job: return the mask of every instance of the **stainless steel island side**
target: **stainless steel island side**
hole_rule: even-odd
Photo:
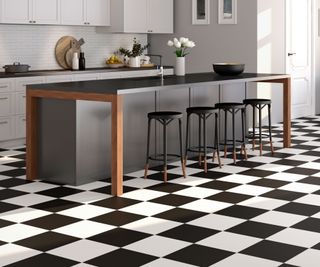
[[[290,125],[291,103],[291,79],[289,75],[283,74],[268,74],[246,73],[236,76],[222,76],[212,73],[198,73],[196,74],[188,74],[182,77],[174,76],[168,76],[163,79],[156,77],[135,78],[92,81],[74,82],[50,84],[33,85],[27,86],[27,179],[31,180],[39,178],[39,171],[42,167],[40,150],[41,140],[45,136],[41,136],[40,125],[45,119],[42,114],[41,103],[42,100],[78,101],[80,100],[106,102],[111,103],[111,189],[112,194],[118,196],[123,193],[123,126],[123,107],[125,95],[140,94],[154,92],[174,91],[178,92],[180,88],[203,86],[211,86],[252,82],[258,82],[279,83],[283,85],[283,118],[284,128],[283,137],[284,147],[289,147],[291,143],[290,135],[291,131]],[[61,110],[60,119],[63,115],[63,110]],[[106,163],[105,168],[110,168]]]

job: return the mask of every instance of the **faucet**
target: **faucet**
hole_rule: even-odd
[[[158,75],[163,79],[164,74],[164,70],[162,64],[162,55],[154,54],[145,54],[145,56],[154,57],[158,57],[159,59],[159,65],[157,65],[157,69],[159,69],[159,73]]]

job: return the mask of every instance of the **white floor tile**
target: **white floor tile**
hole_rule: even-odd
[[[181,206],[179,207],[186,209],[187,209],[204,212],[208,213],[212,213],[226,208],[232,206],[232,204],[228,203],[210,200],[204,199],[200,199]]]
[[[41,182],[32,182],[34,183],[30,183],[14,187],[12,187],[12,189],[21,191],[30,193],[34,193],[38,192],[55,188],[59,187],[59,185],[55,185]]]
[[[162,183],[162,181],[158,181],[150,179],[138,178],[134,179],[132,179],[124,182],[123,184],[126,186],[128,186],[136,188],[144,188],[152,186],[158,184]]]
[[[181,184],[181,185],[192,186],[196,186],[213,181],[210,179],[195,177],[188,176],[187,178],[180,178],[172,180],[170,180],[170,183]],[[198,171],[199,173],[199,170]]]
[[[0,240],[4,241],[5,242],[14,242],[33,236],[46,232],[48,231],[46,230],[35,227],[21,224],[15,224],[2,228],[0,228]]]
[[[286,262],[289,264],[306,267],[319,267],[320,251],[320,250],[319,250],[310,249],[305,251],[293,258]]]
[[[81,221],[72,224],[55,229],[54,232],[55,232],[76,237],[81,238],[87,238],[113,229],[116,227],[109,225],[95,222],[87,221]]]
[[[276,151],[280,153],[293,154],[301,154],[305,152],[307,152],[307,150],[300,149],[290,148],[282,148],[284,149],[280,149]]]
[[[235,187],[231,189],[227,190],[229,192],[243,194],[254,196],[258,196],[273,190],[275,189],[268,187],[257,186],[253,185],[241,185],[236,187]]]
[[[127,198],[143,201],[146,201],[160,197],[169,194],[167,193],[162,192],[146,189],[139,189],[137,190],[136,190],[126,193],[123,194],[122,197]]]
[[[258,162],[267,164],[268,163],[272,163],[276,161],[280,160],[280,158],[272,157],[258,156],[256,157],[248,158],[248,161]]]
[[[38,204],[52,200],[56,199],[52,197],[31,193],[33,194],[29,194],[16,197],[4,200],[4,202],[22,206],[30,206]]]
[[[289,227],[296,224],[297,223],[307,218],[304,216],[287,213],[285,213],[277,211],[270,211],[256,217],[250,220],[263,223],[276,225],[285,227]]]
[[[301,168],[306,168],[311,169],[320,170],[320,163],[316,162],[310,162],[306,163],[298,166]]]
[[[245,220],[237,218],[215,214],[210,214],[189,222],[188,224],[206,228],[218,230],[223,231],[235,226],[244,222]]]
[[[311,162],[316,160],[319,159],[319,158],[315,156],[303,155],[295,155],[293,156],[285,158],[289,160],[305,161]]]
[[[306,204],[320,206],[320,195],[310,194],[308,195],[307,195],[295,200],[294,202],[296,202]]]
[[[242,167],[231,165],[226,165],[222,166],[222,168],[215,168],[214,171],[228,173],[233,174],[242,172],[248,170],[249,168]]]
[[[0,246],[0,266],[3,266],[11,264],[25,259],[31,257],[35,256],[41,253],[40,251],[35,250],[20,246],[13,244],[5,244],[7,245]]]
[[[197,242],[197,244],[209,247],[225,250],[233,252],[239,252],[261,241],[261,239],[253,237],[238,234],[226,232],[221,232]]]
[[[276,180],[285,181],[291,182],[298,181],[307,177],[309,176],[305,175],[296,174],[288,173],[275,173],[277,174],[273,174],[266,177],[267,178]]]
[[[172,267],[196,267],[196,266],[183,263],[167,259],[161,258],[158,259],[147,264],[142,266],[143,267],[165,267],[163,266]]]
[[[277,208],[290,202],[287,201],[274,199],[262,197],[257,196],[257,197],[252,198],[239,203],[237,204],[240,205],[257,208],[261,209],[272,210]]]
[[[65,187],[77,189],[82,190],[92,190],[100,188],[105,186],[109,184],[109,183],[98,181],[94,181],[96,182],[92,182],[87,184],[77,186],[65,185]]]
[[[127,249],[146,254],[160,257],[164,257],[165,256],[181,249],[187,246],[191,245],[191,243],[183,241],[173,239],[159,236],[152,236],[131,244],[123,248]]]
[[[262,179],[259,177],[250,176],[237,174],[231,174],[233,175],[226,176],[218,179],[219,181],[232,182],[232,183],[245,184],[250,183],[259,179]]]
[[[138,214],[146,216],[152,216],[156,214],[164,212],[174,208],[175,207],[171,206],[160,204],[148,202],[143,202],[120,209],[120,211],[123,211],[131,213]]]
[[[278,189],[292,191],[296,192],[307,193],[312,193],[317,191],[320,190],[320,186],[318,185],[307,184],[305,183],[294,182],[281,187]]]
[[[195,187],[191,187],[189,188],[188,188],[175,192],[176,195],[180,195],[185,196],[197,198],[205,198],[219,193],[222,191],[218,190],[205,188]]]
[[[87,191],[89,192],[83,192],[65,197],[62,198],[62,199],[76,202],[84,204],[88,204],[91,203],[104,199],[112,197],[111,195],[100,193],[93,192]]]
[[[292,168],[292,166],[281,165],[277,164],[272,164],[273,163],[269,164],[266,164],[259,166],[253,169],[256,169],[268,171],[280,172],[285,171]]]
[[[89,205],[84,205],[69,209],[58,212],[56,213],[59,214],[67,216],[82,219],[88,219],[104,214],[114,211],[113,209],[106,208],[92,205],[88,204]]]
[[[313,232],[304,230],[287,228],[267,238],[267,240],[298,246],[308,248],[310,248],[319,243],[320,237],[320,233]]]
[[[24,208],[16,209],[11,211],[0,214],[0,219],[14,222],[19,223],[20,223],[38,218],[52,214],[53,213],[41,210],[26,207]]]
[[[88,240],[80,240],[69,244],[65,245],[49,251],[47,253],[80,262],[84,262],[94,258],[118,249],[119,248],[109,245]]]

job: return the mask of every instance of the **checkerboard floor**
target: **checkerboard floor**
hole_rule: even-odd
[[[230,155],[222,161],[224,165],[221,169],[210,161],[208,174],[204,173],[196,160],[189,160],[187,164],[187,179],[181,177],[180,161],[170,164],[167,184],[162,183],[162,175],[156,167],[150,171],[148,179],[142,179],[143,171],[127,174],[124,179],[124,195],[118,198],[110,196],[110,179],[103,180],[80,186],[62,186],[42,181],[29,182],[25,180],[25,148],[0,149],[0,266],[60,266],[122,266],[143,266],[147,267],[168,266],[172,267],[203,266],[228,267],[236,266],[255,267],[291,266],[320,267],[320,117],[316,116],[294,120],[292,124],[292,138],[293,144],[291,148],[282,149],[282,124],[273,126],[275,152],[272,157],[268,143],[264,145],[263,156],[248,148],[249,157],[247,161],[239,160],[235,166]]]

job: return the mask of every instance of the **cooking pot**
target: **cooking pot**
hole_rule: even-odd
[[[28,72],[28,71],[30,67],[30,66],[25,64],[21,64],[18,62],[14,62],[13,65],[6,65],[2,67],[4,68],[6,73],[15,73]]]

